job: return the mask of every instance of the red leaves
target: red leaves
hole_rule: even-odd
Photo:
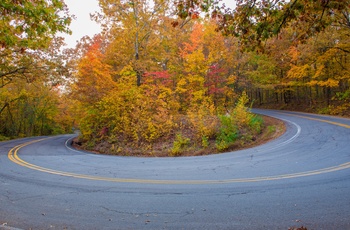
[[[144,74],[145,83],[152,84],[160,85],[158,84],[160,84],[164,86],[168,86],[172,83],[171,76],[168,72],[169,71],[161,71],[157,72],[148,72]]]
[[[221,94],[225,92],[225,88],[226,86],[225,84],[227,79],[224,76],[225,70],[221,68],[220,68],[218,64],[213,64],[210,68],[206,78],[205,86],[208,88],[208,94],[210,95]]]

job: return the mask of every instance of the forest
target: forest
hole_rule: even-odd
[[[0,2],[0,29],[0,140],[37,135],[51,135],[71,132],[77,128],[80,133],[78,144],[85,149],[118,155],[156,155],[160,152],[170,156],[179,156],[188,151],[217,152],[228,151],[234,146],[254,142],[265,127],[263,118],[250,112],[251,107],[294,110],[333,115],[350,116],[350,0],[238,0],[235,9],[229,9],[218,1],[208,0],[99,0],[100,11],[90,16],[104,28],[101,33],[94,36],[82,38],[73,49],[64,49],[64,41],[57,33],[71,33],[69,25],[73,18],[63,0],[47,1],[4,1]]]

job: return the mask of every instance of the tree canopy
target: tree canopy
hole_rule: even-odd
[[[330,26],[337,26],[350,29],[350,4],[349,0],[261,0],[238,0],[234,9],[220,7],[220,1],[194,0],[179,0],[177,3],[178,15],[183,18],[189,17],[200,9],[207,11],[219,24],[219,30],[228,35],[229,34],[239,37],[245,46],[254,47],[261,46],[264,41],[281,33],[284,28],[289,28],[294,30],[296,40],[304,40],[322,31]]]
[[[57,32],[71,33],[68,27],[71,21],[71,18],[68,14],[68,10],[63,0],[54,0],[50,1],[36,0],[25,0],[19,1],[5,0],[0,2],[0,14],[1,18],[0,26],[1,30],[0,37],[0,46],[6,49],[10,48],[33,49],[43,47],[47,47],[50,43],[50,41]]]
[[[0,109],[0,140],[2,136],[14,137],[19,136],[36,135],[59,132],[59,130],[66,130],[67,126],[61,129],[59,124],[55,124],[57,114],[59,114],[58,105],[59,96],[57,88],[62,82],[62,77],[66,73],[63,56],[60,52],[60,48],[63,43],[62,39],[54,36],[58,32],[70,33],[69,26],[71,17],[68,13],[68,10],[62,0],[46,1],[37,0],[33,1],[13,1],[5,0],[0,2],[0,13],[1,17],[0,24]]]

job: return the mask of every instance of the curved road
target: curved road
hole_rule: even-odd
[[[261,146],[239,151],[209,156],[177,158],[143,158],[96,155],[71,149],[68,144],[73,135],[27,138],[0,143],[0,229],[265,229],[285,229],[304,226],[309,229],[350,229],[350,119],[299,113],[263,110],[254,111],[284,120],[287,126],[287,132],[279,138]]]

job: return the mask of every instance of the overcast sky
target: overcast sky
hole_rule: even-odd
[[[67,47],[71,48],[75,47],[77,41],[84,36],[87,35],[91,37],[95,34],[99,33],[100,29],[98,24],[90,20],[90,13],[94,13],[94,12],[99,10],[98,0],[65,0],[65,4],[66,3],[70,11],[70,13],[76,15],[76,20],[72,21],[71,25],[70,27],[73,33],[72,35],[64,35],[65,39],[65,43],[67,43]],[[227,6],[232,8],[234,4],[235,0],[222,0]]]

